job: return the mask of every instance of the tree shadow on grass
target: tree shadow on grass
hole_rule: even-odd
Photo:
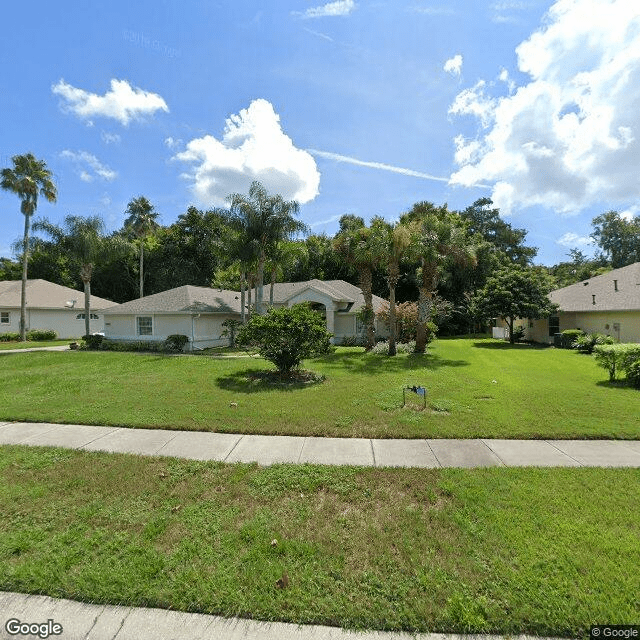
[[[372,375],[424,369],[434,370],[445,367],[455,367],[470,366],[469,362],[465,360],[456,360],[446,359],[430,353],[420,354],[399,355],[392,357],[368,353],[346,352],[348,353],[334,353],[314,358],[312,362],[323,364],[323,370],[332,369],[338,369],[356,374]]]
[[[618,379],[614,381],[607,380],[603,380],[596,382],[596,386],[603,387],[613,389],[621,390],[625,390],[631,393],[633,392],[640,393],[640,390],[636,389],[624,379]]]
[[[324,376],[315,376],[315,379],[303,381],[295,379],[291,380],[283,380],[278,378],[276,372],[272,370],[258,369],[245,369],[216,378],[216,384],[219,388],[237,393],[246,393],[246,394],[266,392],[289,392],[304,389],[324,383]]]
[[[509,350],[544,350],[549,349],[554,345],[550,345],[541,343],[517,343],[513,344],[503,341],[478,341],[473,343],[473,347],[486,349]]]

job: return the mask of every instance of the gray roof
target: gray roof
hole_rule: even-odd
[[[241,292],[185,285],[180,287],[127,302],[110,308],[104,313],[115,314],[170,313],[241,313],[240,302]],[[350,302],[349,311],[355,312],[364,306],[364,297],[360,288],[341,280],[324,281],[314,280],[295,283],[276,283],[274,287],[274,303],[283,304],[296,295],[309,288],[316,290],[337,302]],[[377,296],[373,296],[374,309],[376,312],[385,301]],[[264,285],[264,300],[269,301],[269,284]]]
[[[640,261],[633,264],[554,291],[549,294],[551,301],[557,303],[562,311],[568,312],[603,311],[617,311],[640,310]]]
[[[155,313],[236,313],[240,314],[240,293],[226,290],[186,285],[127,302],[108,309],[105,313],[126,314]]]
[[[27,308],[54,309],[84,309],[84,292],[76,290],[41,279],[27,280],[26,299]],[[16,281],[0,281],[0,308],[21,308],[21,280]],[[90,302],[92,310],[105,309],[114,305],[113,301],[91,295]],[[75,306],[71,307],[65,304],[75,300]]]

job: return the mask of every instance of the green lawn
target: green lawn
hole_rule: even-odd
[[[408,631],[522,633],[569,637],[587,636],[589,624],[637,624],[640,607],[640,469],[558,469],[394,470],[278,465],[266,468],[42,448],[4,446],[0,454],[0,590],[45,594],[90,602],[146,606],[272,620]],[[286,589],[276,586],[285,572],[289,578]]]
[[[0,419],[252,433],[357,437],[403,437],[610,438],[640,438],[640,391],[607,381],[607,371],[597,367],[592,358],[571,351],[515,345],[489,340],[445,339],[436,341],[424,357],[400,355],[393,359],[363,353],[361,349],[340,348],[336,353],[304,363],[306,367],[326,376],[326,381],[309,385],[275,386],[251,376],[271,365],[258,358],[171,357],[157,354],[69,352],[10,354],[1,358],[0,383],[4,398],[0,411]],[[402,386],[424,384],[428,390],[428,411],[418,411],[417,396],[410,394],[411,406],[402,408]]]
[[[28,349],[30,348],[45,347],[67,345],[74,341],[73,339],[67,339],[65,340],[39,341],[11,342],[0,342],[0,350]]]

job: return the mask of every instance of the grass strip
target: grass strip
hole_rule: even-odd
[[[230,616],[390,630],[584,636],[592,623],[633,624],[640,608],[640,469],[524,469],[430,470],[339,468],[305,465],[233,465],[7,445],[0,450],[0,589],[94,602],[157,607]]]

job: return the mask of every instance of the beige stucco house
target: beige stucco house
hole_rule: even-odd
[[[222,324],[226,319],[241,319],[241,293],[236,291],[186,285],[115,306],[105,312],[105,337],[115,340],[139,340],[160,341],[173,334],[181,334],[189,337],[189,349],[196,350],[214,346],[223,346],[229,344],[229,337],[225,336]],[[356,315],[364,306],[364,299],[361,289],[342,280],[327,281],[311,280],[297,283],[277,283],[274,287],[274,307],[289,306],[302,302],[308,302],[326,318],[327,330],[334,334],[334,343],[340,343],[347,337],[360,335],[363,329]],[[378,311],[384,302],[381,297],[373,296],[374,311]],[[264,301],[268,305],[270,286],[264,285]],[[384,326],[376,324],[376,330],[379,335],[386,335]]]
[[[556,315],[546,319],[534,320],[520,320],[515,324],[525,327],[527,339],[543,343],[553,343],[553,335],[568,329],[580,329],[588,333],[597,332],[612,336],[619,342],[640,342],[640,261],[633,264],[551,292],[548,297],[561,308]]]
[[[84,293],[76,290],[40,279],[27,280],[26,299],[26,330],[55,330],[61,339],[76,338],[85,334]],[[21,281],[0,281],[0,333],[19,333],[21,301]],[[114,302],[95,296],[90,297],[90,332],[102,332],[104,328],[103,309],[114,306]]]

